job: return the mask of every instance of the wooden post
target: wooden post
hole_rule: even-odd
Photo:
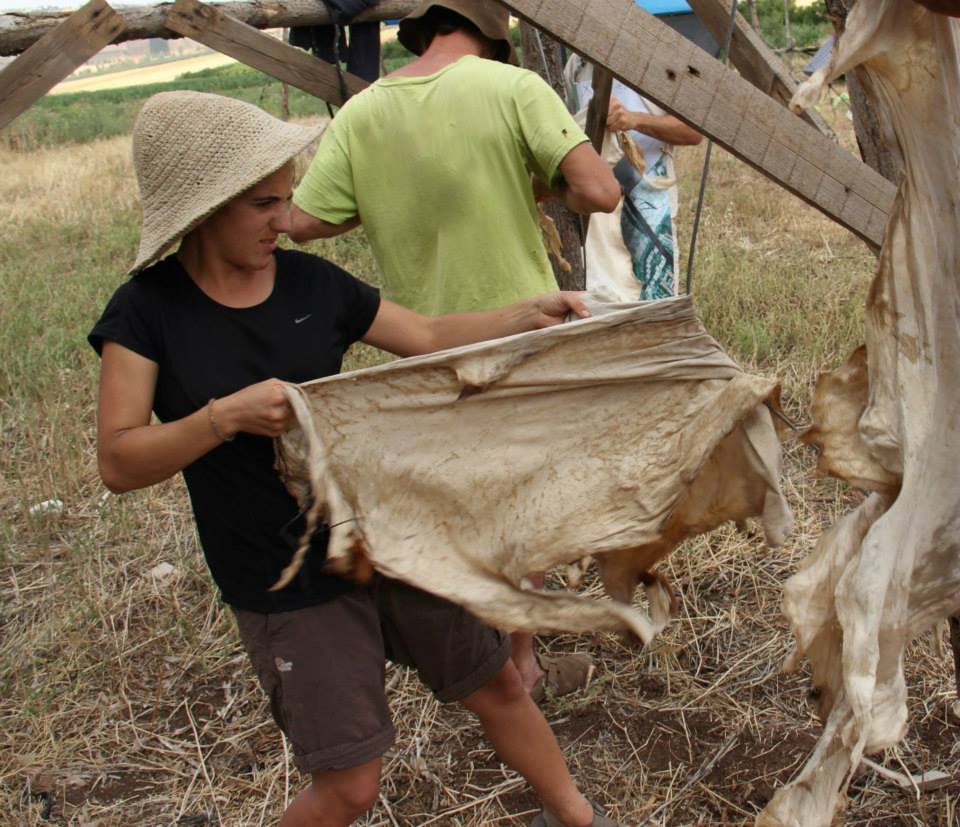
[[[280,119],[286,122],[290,120],[289,94],[289,84],[282,80],[281,85]],[[282,41],[289,44],[289,32],[288,28],[283,28],[282,33]]]
[[[167,24],[169,28],[208,46],[321,99],[338,105],[343,103],[337,72],[333,65],[318,59],[304,51],[281,41],[228,16],[212,6],[193,0],[177,0],[171,9]],[[369,85],[363,79],[348,73],[344,76],[348,93],[353,94]]]
[[[592,96],[588,107],[586,125],[586,132],[593,146],[597,153],[602,153],[603,144],[606,133],[606,125],[612,88],[613,76],[608,70],[601,66],[595,64],[592,69]]]
[[[629,0],[497,0],[519,16],[531,21],[593,62],[606,66],[621,81],[713,140],[750,165],[874,246],[880,246],[896,189],[886,179],[755,88],[750,83]]]
[[[957,695],[960,698],[960,616],[953,615],[948,620],[950,635],[950,640],[954,658],[955,674],[955,684]]]
[[[606,125],[612,89],[613,76],[607,69],[595,63],[592,67],[591,81],[592,85],[592,95],[587,109],[586,126],[586,133],[590,140],[593,147],[597,153],[602,155],[604,140],[607,132]],[[590,215],[583,215],[581,219],[581,230],[584,240],[589,230]]]
[[[563,270],[551,256],[551,263],[559,288],[565,290],[585,290],[586,278],[582,245],[583,238],[580,217],[554,199],[541,204],[542,210],[554,223],[560,238],[562,255],[572,269],[568,272]],[[553,39],[540,33],[526,22],[520,22],[520,31],[524,67],[536,72],[548,83],[562,99],[565,95],[563,80],[563,58],[561,45]]]
[[[564,62],[563,51],[561,44],[525,21],[520,21],[519,25],[523,66],[537,73],[551,86],[561,99],[565,99],[565,91],[563,77]]]
[[[797,85],[790,70],[765,43],[761,37],[738,12],[736,16],[730,47],[729,59],[742,76],[761,91],[787,106],[796,89]],[[718,43],[725,43],[732,0],[688,0],[698,18],[708,29]],[[835,141],[836,136],[820,115],[814,109],[806,111],[800,116],[825,136]]]
[[[123,21],[104,0],[91,1],[70,15],[56,28],[49,32],[0,72],[0,128],[7,126],[11,121],[108,44],[123,30]]]
[[[845,74],[856,138],[863,161],[893,183],[898,184],[902,174],[899,162],[887,147],[881,136],[880,125],[875,112],[864,93],[861,79],[864,75],[860,69],[855,68]],[[838,36],[843,32],[847,15],[854,4],[854,0],[824,0],[828,15],[833,22]]]
[[[792,54],[794,48],[790,16],[790,8],[789,6],[790,0],[783,0],[784,12],[785,40],[785,50],[789,58]]]
[[[280,112],[280,118],[284,121],[289,121],[290,117],[289,96],[289,84],[282,81],[281,84]]]

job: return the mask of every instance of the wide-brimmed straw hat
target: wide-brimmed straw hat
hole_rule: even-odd
[[[281,168],[322,134],[325,125],[307,126],[290,124],[273,117],[254,105],[219,95],[188,91],[173,91],[156,94],[147,100],[138,116],[133,129],[133,163],[139,187],[142,211],[142,227],[137,259],[130,272],[134,273],[159,259],[171,245],[191,231],[221,206]]]
[[[519,62],[509,30],[509,11],[499,3],[488,0],[423,0],[414,10],[400,21],[397,38],[404,47],[418,55],[422,53],[434,32],[428,21],[423,19],[431,7],[440,7],[453,11],[476,25],[483,35],[496,43],[495,58],[500,61],[517,65]]]

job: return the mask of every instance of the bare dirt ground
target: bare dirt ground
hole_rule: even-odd
[[[612,635],[583,638],[552,637],[542,641],[551,652],[590,651],[599,662],[591,687],[574,697],[548,699],[543,708],[583,786],[626,824],[683,825],[747,825],[777,787],[798,769],[816,740],[818,728],[807,674],[781,675],[779,667],[791,644],[777,607],[778,585],[790,573],[804,542],[842,502],[856,497],[807,478],[805,456],[792,449],[790,478],[801,541],[782,551],[765,550],[758,539],[726,529],[687,546],[667,566],[681,597],[680,617],[664,637],[647,650],[639,650]],[[270,824],[300,783],[225,617],[199,576],[187,571],[159,583],[132,572],[126,613],[110,612],[117,634],[127,639],[122,665],[109,658],[74,679],[91,682],[83,706],[46,712],[50,736],[64,746],[34,744],[39,754],[14,758],[25,774],[5,780],[19,790],[16,824]],[[383,796],[365,825],[519,825],[528,823],[538,804],[522,780],[500,764],[467,712],[437,705],[406,668],[390,667],[388,685],[399,738],[385,760]],[[895,770],[957,769],[957,723],[948,710],[953,701],[948,660],[926,640],[913,647],[910,659],[912,733],[900,747],[877,759]],[[853,782],[846,825],[956,825],[957,784],[918,797],[893,786],[866,770]],[[184,622],[203,629],[195,650],[167,655],[154,623],[172,600],[180,605]]]

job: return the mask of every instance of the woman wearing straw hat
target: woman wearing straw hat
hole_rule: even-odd
[[[523,774],[548,806],[537,823],[575,826],[613,823],[597,817],[572,781],[551,730],[521,685],[504,638],[453,605],[381,576],[361,587],[323,572],[324,536],[294,582],[279,592],[268,591],[290,559],[304,523],[274,470],[271,438],[283,432],[291,417],[279,380],[299,382],[339,372],[342,354],[357,339],[405,356],[558,323],[570,311],[587,314],[577,294],[550,294],[494,311],[428,318],[380,299],[377,292],[330,263],[306,253],[277,249],[277,238],[288,230],[294,157],[318,137],[321,128],[284,124],[251,105],[207,93],[169,92],[148,99],[133,128],[134,159],[143,211],[141,240],[132,278],[118,289],[88,338],[102,356],[98,429],[98,459],[102,479],[114,493],[146,487],[184,472],[201,543],[215,582],[236,615],[241,637],[301,769],[313,781],[290,805],[280,822],[283,827],[348,825],[377,801],[381,756],[395,738],[384,694],[384,658],[414,666],[441,701],[459,701],[477,715],[500,757]],[[161,260],[163,253],[179,240],[177,252]]]

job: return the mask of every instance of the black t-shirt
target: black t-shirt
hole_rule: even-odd
[[[162,422],[183,418],[215,399],[271,377],[298,383],[338,373],[345,350],[364,335],[378,313],[379,293],[329,262],[299,251],[277,250],[275,288],[268,298],[254,307],[235,309],[216,303],[195,284],[173,255],[140,273],[118,288],[88,339],[99,354],[104,341],[116,342],[159,365],[153,410]],[[210,569],[225,601],[241,609],[267,613],[292,610],[321,602],[354,587],[349,582],[323,572],[327,536],[319,531],[297,579],[280,592],[268,591],[290,560],[305,525],[296,502],[286,491],[274,467],[274,451],[271,439],[239,432],[234,441],[223,443],[184,469],[201,543]]]

